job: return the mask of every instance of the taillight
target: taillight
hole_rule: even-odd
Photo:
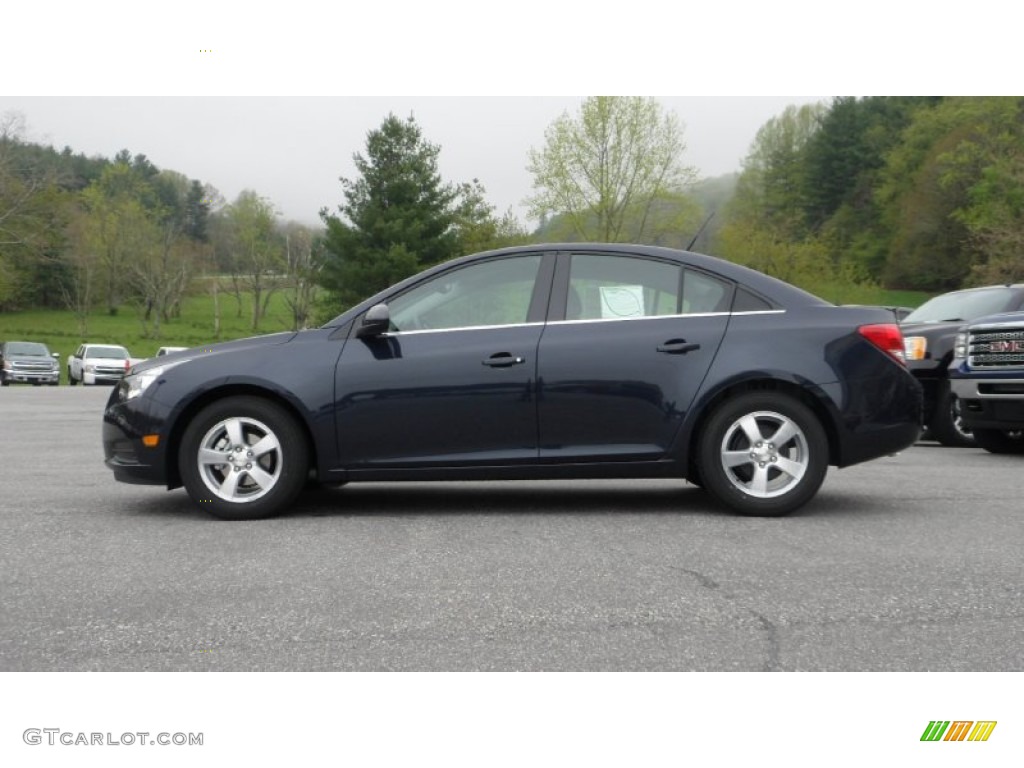
[[[131,366],[130,365],[130,360],[126,359],[125,362],[125,373],[127,374]]]
[[[857,332],[877,347],[891,356],[901,364],[905,366],[905,357],[904,340],[899,325],[895,323],[861,325]]]

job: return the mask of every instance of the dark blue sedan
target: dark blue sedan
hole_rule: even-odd
[[[921,388],[904,366],[901,330],[885,308],[837,307],[779,280],[716,258],[657,247],[604,244],[551,244],[490,251],[444,263],[385,290],[315,330],[269,335],[175,353],[136,365],[112,393],[102,421],[106,462],[118,480],[185,487],[194,502],[220,518],[252,520],[283,512],[311,479],[324,484],[369,481],[590,478],[686,478],[740,514],[781,516],[813,498],[831,465],[842,467],[899,451],[916,441],[921,427]]]

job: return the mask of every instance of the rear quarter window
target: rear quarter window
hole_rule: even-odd
[[[769,302],[745,289],[739,288],[737,291],[732,310],[734,312],[744,312],[767,311],[772,310],[773,306]]]

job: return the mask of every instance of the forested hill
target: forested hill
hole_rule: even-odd
[[[792,281],[869,281],[891,288],[943,291],[967,285],[1024,280],[1024,99],[1016,97],[870,97],[834,99],[831,103],[789,108],[761,128],[749,152],[724,224],[713,246],[721,254]]]

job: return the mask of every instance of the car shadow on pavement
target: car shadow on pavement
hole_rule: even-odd
[[[441,515],[532,514],[590,515],[708,515],[742,519],[699,487],[684,482],[656,481],[589,482],[585,481],[565,482],[492,481],[488,482],[383,483],[362,483],[336,487],[323,486],[307,488],[281,517],[348,517]],[[126,502],[112,508],[116,513],[137,517],[169,517],[213,520],[180,489],[146,499],[144,503]],[[880,508],[857,495],[822,492],[804,507],[780,519],[787,519],[836,514],[847,516],[892,516],[894,511],[888,504]]]
[[[490,482],[480,483],[353,484],[339,488],[322,487],[308,489],[293,505],[289,515],[392,515],[513,513],[518,514],[595,514],[709,512],[719,512],[724,509],[701,489],[684,483],[644,487],[566,485],[555,482],[549,483]]]

